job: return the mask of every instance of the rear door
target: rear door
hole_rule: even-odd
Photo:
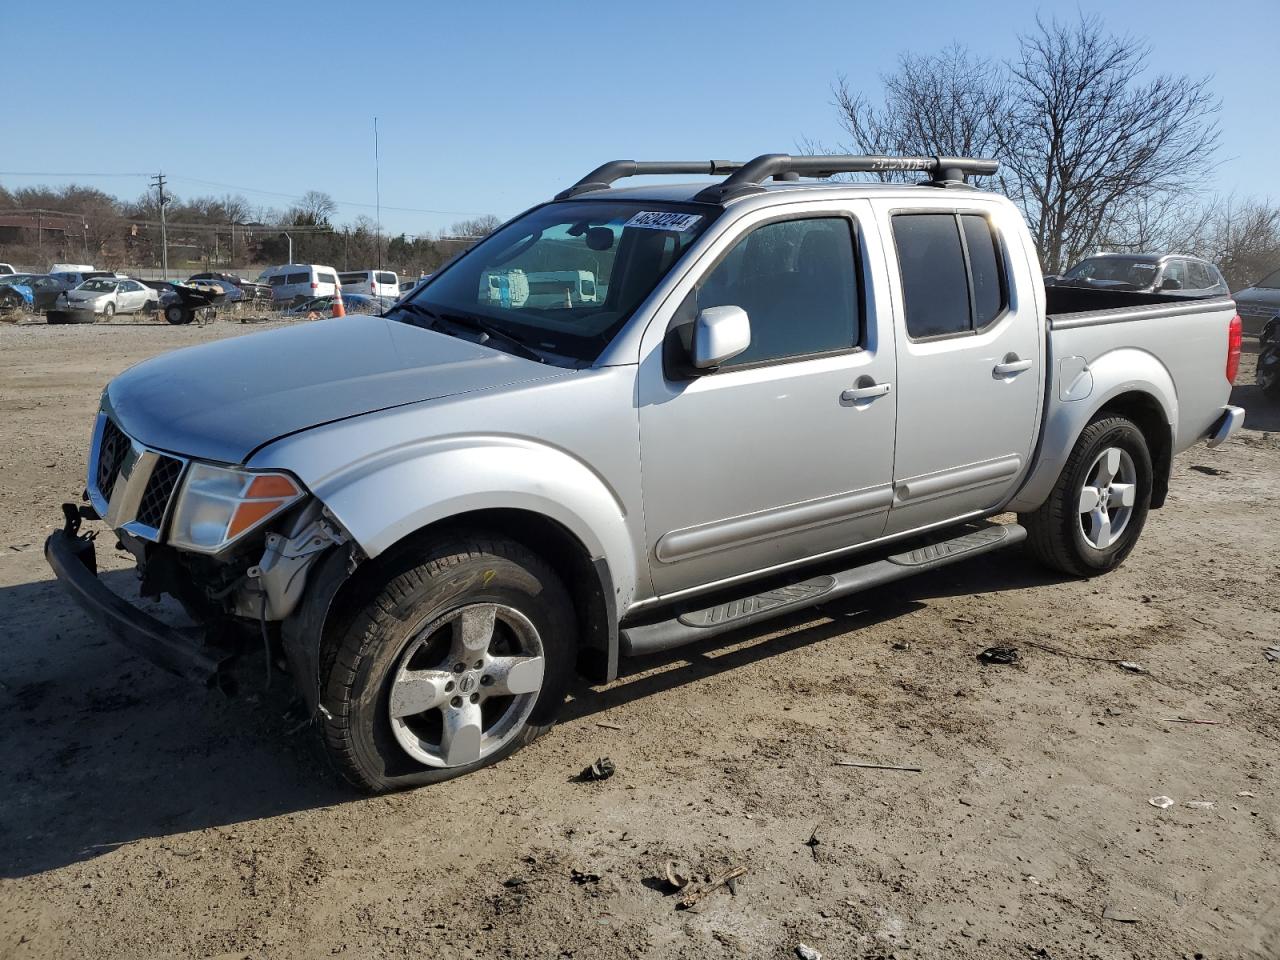
[[[886,532],[896,533],[933,525],[991,509],[1005,501],[1028,467],[1038,426],[1043,380],[1043,351],[1038,302],[1031,293],[1037,280],[1023,254],[1025,230],[1011,223],[1012,208],[976,198],[962,209],[931,210],[927,202],[901,203],[886,201],[881,208],[881,223],[891,261],[890,275],[896,303],[895,334],[898,361],[896,450],[894,464],[894,495]]]

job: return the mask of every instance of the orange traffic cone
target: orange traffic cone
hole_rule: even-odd
[[[331,316],[335,318],[345,317],[345,309],[341,292],[341,284],[335,286],[335,294],[331,306]]]

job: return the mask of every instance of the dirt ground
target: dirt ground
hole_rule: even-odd
[[[91,416],[104,383],[128,364],[166,349],[256,330],[232,323],[183,328],[121,322],[90,327],[0,326],[0,958],[210,957],[787,958],[804,942],[830,958],[1280,958],[1280,666],[1262,655],[1280,636],[1280,431],[1280,409],[1249,386],[1235,390],[1250,419],[1242,436],[1217,451],[1198,447],[1177,458],[1168,508],[1153,513],[1138,550],[1120,571],[1088,583],[1050,577],[1011,550],[709,644],[626,665],[624,678],[605,688],[578,688],[559,728],[501,765],[440,786],[383,798],[359,797],[334,777],[291,712],[288,679],[276,674],[266,689],[261,660],[244,663],[238,700],[189,688],[116,646],[63,597],[41,556],[43,538],[81,487]],[[671,858],[700,875],[745,866],[735,894],[719,891],[685,912],[658,879]],[[572,776],[601,754],[619,771],[604,783],[573,783]],[[982,666],[975,654],[995,642],[1019,648],[1017,665]],[[920,773],[835,766],[847,759],[920,767]],[[133,577],[113,560],[106,578],[127,594]],[[1135,660],[1149,672],[1129,673],[1109,659]],[[1177,802],[1166,810],[1148,801],[1163,794]],[[1252,355],[1239,380],[1252,385]]]

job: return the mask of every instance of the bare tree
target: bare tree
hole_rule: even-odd
[[[336,203],[329,194],[315,190],[309,190],[300,199],[291,210],[292,218],[294,223],[300,225],[329,226],[337,208]]]
[[[864,94],[851,89],[842,75],[832,89],[842,127],[852,142],[845,150],[858,153],[912,155],[993,156],[1001,141],[999,131],[1009,116],[1007,84],[1000,65],[971,55],[965,48],[956,45],[934,55],[902,54],[896,72],[882,76],[884,104],[876,108]],[[918,174],[886,173],[881,179],[911,179]]]
[[[904,54],[895,72],[881,77],[883,101],[879,107],[840,77],[833,89],[840,123],[857,153],[994,156],[1002,162],[996,185],[1022,206],[1046,268],[1056,272],[1102,243],[1132,248],[1168,235],[1182,218],[1189,194],[1210,169],[1218,141],[1217,103],[1205,81],[1178,76],[1145,77],[1149,48],[1107,32],[1097,17],[1082,17],[1069,25],[1037,18],[1035,29],[1020,38],[1020,53],[1011,64],[982,59],[955,45],[935,55]]]
[[[454,223],[447,232],[447,236],[465,238],[482,238],[492,232],[503,223],[496,215],[484,215]]]
[[[1208,90],[1207,80],[1164,75],[1143,81],[1150,49],[1130,39],[1108,34],[1097,17],[1083,17],[1070,26],[1037,18],[1036,30],[1021,38],[1020,56],[1010,65],[1010,120],[998,127],[1000,158],[1008,170],[1007,183],[1026,214],[1045,265],[1055,272],[1094,248],[1101,237],[1122,227],[1117,218],[1133,208],[1134,198],[1185,195],[1210,171],[1219,136],[1215,115],[1220,103]]]

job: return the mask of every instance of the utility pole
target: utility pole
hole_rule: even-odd
[[[165,210],[167,202],[164,192],[166,179],[162,172],[152,177],[152,186],[156,187],[158,191],[162,238],[162,279],[167,280],[167,232]]]
[[[382,268],[380,197],[380,170],[378,140],[377,118],[375,115],[373,122],[375,165],[376,227],[375,243],[376,247],[376,267],[380,272]]]

